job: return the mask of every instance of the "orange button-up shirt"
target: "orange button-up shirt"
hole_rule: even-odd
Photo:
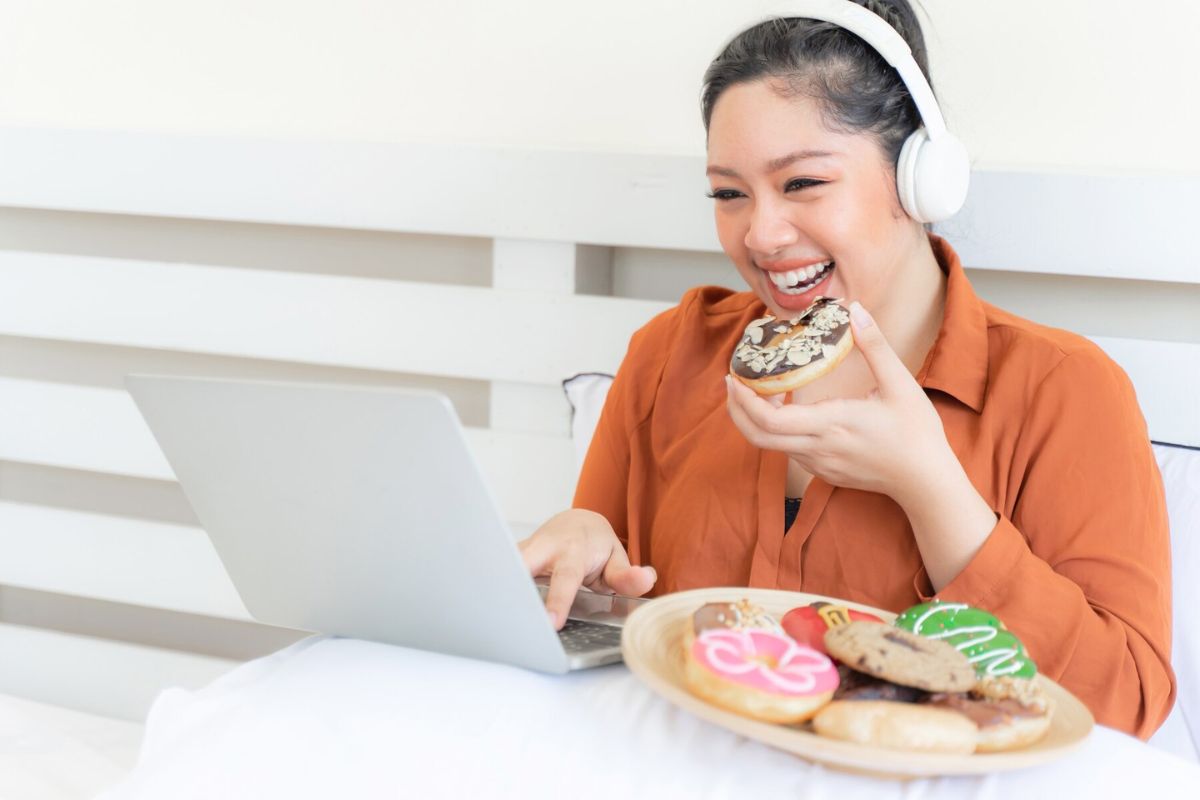
[[[947,276],[945,311],[939,333],[917,376],[942,420],[947,438],[972,483],[1000,518],[975,558],[936,598],[979,606],[997,615],[1022,640],[1041,671],[1065,686],[1088,705],[1100,722],[1147,738],[1167,716],[1176,690],[1170,663],[1170,585],[1168,525],[1162,484],[1133,388],[1124,372],[1086,338],[1031,323],[981,301],[973,291],[952,248],[931,234],[935,255]],[[767,312],[753,293],[702,286],[636,332],[608,396],[581,474],[573,506],[597,511],[609,520],[635,564],[653,565],[659,575],[656,594],[712,585],[768,587],[831,595],[897,612],[933,595],[910,525],[899,505],[884,495],[811,481],[793,525],[784,533],[785,454],[756,448],[745,440],[727,415],[724,374],[746,324]]]

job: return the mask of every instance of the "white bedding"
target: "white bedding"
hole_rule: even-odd
[[[84,800],[114,785],[128,774],[135,763],[143,732],[142,724],[98,716],[7,695],[0,695],[0,797],[4,800]]]
[[[1098,727],[1080,750],[1055,763],[1013,773],[899,783],[833,771],[750,741],[682,712],[650,691],[621,665],[561,677],[545,676],[509,667],[354,640],[314,638],[239,668],[199,691],[170,690],[159,697],[148,718],[144,752],[129,780],[103,796],[105,800],[220,798],[459,798],[463,797],[614,798],[653,796],[701,798],[787,797],[798,798],[966,798],[1099,796],[1196,797],[1200,767],[1108,729]]]

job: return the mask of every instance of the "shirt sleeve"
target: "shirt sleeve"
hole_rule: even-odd
[[[609,390],[583,463],[572,506],[601,514],[608,520],[634,564],[639,563],[638,554],[630,551],[630,526],[629,521],[630,477],[633,458],[631,440],[634,432],[650,415],[669,344],[675,333],[681,311],[690,301],[686,294],[681,304],[658,315],[632,335],[627,352]]]
[[[1014,451],[1007,508],[976,557],[936,597],[989,609],[1020,637],[1041,671],[1065,686],[1091,709],[1098,722],[1147,739],[1164,720],[1174,701],[1175,678],[1170,666],[1171,606],[1169,531],[1162,482],[1132,385],[1122,370],[1097,349],[1071,352],[1047,375],[1035,392]]]

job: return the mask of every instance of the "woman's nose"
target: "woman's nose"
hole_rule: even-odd
[[[749,250],[768,255],[779,251],[795,243],[799,237],[798,231],[779,206],[769,202],[761,202],[756,204],[751,216],[750,224],[745,237],[744,244]]]

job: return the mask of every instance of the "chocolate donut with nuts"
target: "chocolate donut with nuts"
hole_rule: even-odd
[[[779,320],[770,315],[753,321],[749,324],[731,358],[730,374],[762,396],[773,395],[794,390],[820,377],[835,368],[853,348],[849,311],[835,299],[819,297],[811,306],[790,320]]]

